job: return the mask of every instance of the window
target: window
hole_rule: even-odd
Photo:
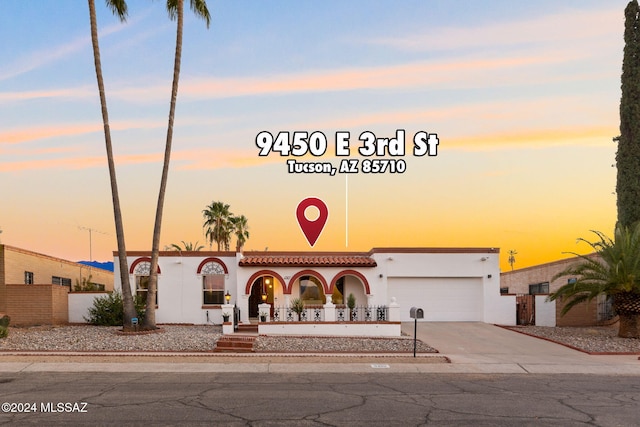
[[[70,278],[64,278],[56,276],[52,276],[52,284],[56,285],[65,286],[69,287],[70,289],[72,283]]]
[[[220,304],[224,304],[224,297],[225,275],[224,268],[218,263],[214,261],[211,261],[204,265],[201,271],[202,275],[203,291],[203,305]]]
[[[34,273],[32,272],[25,271],[24,274],[24,283],[28,285],[34,283]]]
[[[145,301],[147,300],[147,295],[150,279],[150,262],[146,261],[137,264],[134,270],[136,287],[136,294]],[[155,302],[158,306],[158,290],[156,286],[156,295]]]
[[[322,285],[318,279],[312,276],[301,276],[299,281],[300,287],[300,299],[303,301],[305,305],[320,305],[325,304],[325,299],[324,294],[322,291]]]
[[[534,284],[530,284],[529,287],[529,293],[530,295],[539,294],[548,294],[549,292],[549,282],[541,282],[543,283]]]
[[[203,275],[203,302],[205,305],[212,304],[224,304],[224,275],[211,274],[209,275]]]

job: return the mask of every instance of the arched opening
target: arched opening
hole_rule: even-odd
[[[367,295],[371,294],[368,282],[365,276],[358,272],[353,270],[345,270],[336,275],[331,282],[330,290],[332,297],[332,302],[337,305],[346,305],[349,294],[353,294],[356,301],[356,305],[367,305],[368,301]]]
[[[271,305],[270,315],[273,316],[273,307],[279,303],[284,301],[283,296],[283,287],[281,282],[274,276],[267,274],[256,277],[251,286],[249,293],[249,305],[248,310],[249,318],[257,318],[259,314],[259,304],[266,303]]]
[[[292,289],[292,298],[300,298],[303,302],[305,306],[313,306],[324,305],[326,302],[326,298],[322,281],[313,275],[300,275],[294,283]]]

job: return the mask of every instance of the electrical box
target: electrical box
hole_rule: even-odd
[[[414,307],[413,306],[410,310],[410,317],[413,319],[422,319],[424,318],[424,314],[423,309]]]

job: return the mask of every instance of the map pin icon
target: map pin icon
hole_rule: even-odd
[[[328,218],[328,209],[325,203],[320,199],[313,197],[308,197],[299,203],[296,210],[296,215],[298,223],[310,246],[313,247],[324,228]],[[306,209],[310,207],[314,207],[318,209],[320,215],[314,220],[310,220],[306,218],[305,213]]]

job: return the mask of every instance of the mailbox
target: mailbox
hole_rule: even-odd
[[[410,310],[410,317],[414,319],[422,319],[424,318],[424,314],[423,309],[414,307],[413,306]]]

